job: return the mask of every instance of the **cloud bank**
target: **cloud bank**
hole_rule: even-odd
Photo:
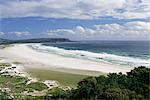
[[[19,32],[21,31],[17,31],[13,32],[9,32],[10,34],[14,34],[19,37],[22,36],[32,35],[31,34],[31,33],[27,31]]]
[[[112,24],[96,25],[92,28],[90,28],[79,26],[75,27],[72,29],[64,29],[48,30],[47,33],[49,36],[54,37],[65,37],[74,39],[89,40],[89,39],[94,40],[113,40],[111,39],[118,40],[146,40],[150,39],[150,22],[143,22],[137,21],[135,22],[129,22],[125,24],[121,25],[119,24]]]
[[[1,16],[2,18],[19,17],[23,17],[34,16],[48,18],[61,18],[80,19],[97,19],[103,17],[110,16],[115,18],[128,19],[141,18],[145,19],[149,19],[150,17],[150,0],[1,0],[0,3]]]
[[[0,35],[16,35],[18,37],[31,35],[31,33],[27,31],[15,31],[11,32],[0,32]]]
[[[5,35],[5,33],[4,32],[0,32],[0,35]]]

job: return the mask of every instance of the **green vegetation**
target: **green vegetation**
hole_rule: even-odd
[[[6,67],[8,67],[12,65],[8,63],[7,63],[0,63],[0,71]]]
[[[26,78],[18,77],[9,76],[7,75],[8,76],[0,75],[0,87],[5,88],[9,88],[10,89],[12,93],[20,93],[24,91],[26,85],[27,79]]]
[[[8,67],[12,65],[8,63],[7,63],[0,63],[0,71],[6,67]]]
[[[19,62],[15,61],[17,62],[13,62],[13,64],[21,64],[23,63]]]
[[[25,98],[29,98],[31,97],[27,95],[23,95],[23,94],[26,90],[27,93],[31,92],[31,95],[33,91],[38,90],[36,91],[41,91],[49,88],[45,85],[45,84],[41,82],[38,82],[27,84],[28,80],[29,82],[28,78],[19,76],[4,75],[0,74],[0,100],[6,100],[14,98],[14,100],[21,100]],[[3,68],[8,67],[12,65],[9,63],[0,63],[0,70],[5,69]],[[34,98],[33,96],[32,99]],[[36,96],[35,98],[37,98]]]
[[[8,67],[12,65],[9,63],[0,63],[0,67]]]
[[[44,83],[40,82],[33,82],[35,83],[31,83],[27,85],[27,87],[38,91],[41,91],[48,88]]]
[[[70,86],[74,86],[72,87],[76,86],[79,81],[89,76],[83,75],[73,74],[69,73],[61,72],[54,71],[41,69],[28,69],[27,72],[29,72],[32,76],[40,79],[41,80],[54,80],[58,81],[61,85]]]
[[[28,80],[28,79],[20,77],[6,76],[0,75],[0,99],[2,100],[14,98],[14,100],[63,100],[149,100],[150,98],[149,96],[150,92],[150,68],[148,68],[141,66],[132,70],[126,74],[118,73],[120,74],[112,73],[108,74],[107,76],[89,77],[86,78],[81,80],[78,84],[76,88],[69,90],[64,90],[58,87],[52,88],[53,89],[48,89],[46,85],[40,82],[38,82],[32,83],[28,85],[26,84]],[[22,95],[23,91],[28,91],[26,92],[33,94],[31,93],[35,90],[42,91],[42,90],[46,90],[45,92],[46,94],[42,96],[36,96]],[[2,91],[2,88],[7,88],[11,90],[12,91]]]
[[[68,93],[64,90],[60,88],[56,88],[58,87],[54,88],[50,89],[52,90],[48,90],[46,98],[47,97],[51,97],[52,99],[59,98],[67,98]]]
[[[9,100],[13,99],[13,98],[10,93],[2,89],[0,89],[0,100]]]
[[[7,45],[11,44],[20,43],[41,43],[54,42],[74,42],[70,40],[65,38],[38,38],[28,39],[14,40],[9,40],[0,38],[0,45],[4,44],[2,45],[6,44],[4,45],[8,44]]]
[[[149,95],[150,93],[150,68],[146,68],[142,66],[137,68],[136,68],[127,73],[127,75],[121,74],[123,73],[115,74],[117,73],[112,73],[107,76],[91,77],[86,78],[79,82],[77,88],[66,92],[58,90],[51,94],[53,94],[53,95],[46,98],[64,99],[68,100],[72,99],[79,100],[146,100],[150,99]],[[54,94],[55,93],[57,94]]]
[[[26,78],[18,77],[9,76],[7,75],[8,76],[0,75],[0,88],[6,88],[10,89],[10,93],[9,94],[6,92],[2,93],[6,95],[3,95],[8,98],[11,98],[7,95],[13,95],[13,96],[15,99],[17,94],[17,97],[22,95],[20,93],[26,90],[25,89],[25,88],[27,80]],[[0,99],[3,100],[8,100],[6,99]]]
[[[22,94],[20,93],[23,93],[25,91],[29,92],[33,92],[35,90],[41,91],[45,89],[49,89],[48,88],[45,84],[39,82],[31,83],[27,85],[28,79],[22,77],[12,76],[8,76],[0,75],[0,88],[6,88],[10,89],[10,91],[9,96],[11,93],[14,97],[15,98],[18,100],[18,98],[22,98]],[[0,98],[1,96],[2,98],[1,94],[3,95],[4,94],[6,94],[6,96],[4,95],[4,98],[5,96],[6,98],[8,94],[4,92],[5,93],[1,93],[0,94]],[[0,100],[4,100],[2,99],[0,99]]]

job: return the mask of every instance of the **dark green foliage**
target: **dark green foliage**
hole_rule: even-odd
[[[127,73],[127,76],[130,80],[130,84],[128,84],[127,88],[129,88],[137,93],[144,95],[147,99],[148,98],[150,94],[150,68],[146,68],[143,66],[136,68],[135,69],[130,71],[130,72]]]
[[[74,90],[72,94],[73,94],[72,97],[73,98],[80,99],[78,98],[83,98],[88,99],[92,96],[96,95],[96,91],[95,93],[97,81],[94,77],[89,77],[85,79],[84,79],[78,83],[78,86],[76,90]]]
[[[146,68],[143,66],[136,68],[135,69],[130,71],[130,72],[127,73],[128,77],[135,79],[142,83],[147,84],[147,85],[150,84],[150,77],[149,79],[150,75],[150,68]]]
[[[117,74],[115,73],[111,73],[106,76],[93,77],[89,77],[80,81],[78,84],[77,88],[70,91],[66,91],[62,89],[58,88],[54,88],[47,91],[47,95],[46,96],[38,97],[26,96],[27,100],[150,100],[150,96],[149,98],[150,92],[150,68],[147,68],[142,66],[137,68],[136,68],[127,73],[126,75],[121,73]],[[14,90],[18,89],[20,91],[24,91],[20,89],[25,89],[38,90],[40,91],[48,88],[43,84],[38,82],[34,83],[30,83],[32,84],[26,86],[24,83],[25,83],[22,78],[19,77],[14,79],[13,77],[7,76],[1,76],[0,79],[0,85],[4,84],[3,87],[5,86],[9,86],[10,89],[14,91]],[[7,97],[8,94],[0,92],[1,96],[2,99]],[[10,86],[12,85],[16,84],[15,85],[17,84],[17,87]],[[11,81],[11,85],[10,83],[9,81]],[[23,85],[24,87],[24,88],[22,87]]]
[[[54,42],[74,42],[70,40],[65,38],[41,38],[29,39],[17,40],[13,40],[1,39],[0,37],[0,44],[8,44],[21,43],[41,43]]]
[[[45,96],[46,100],[48,99],[48,100],[50,99],[55,100],[53,99],[57,98],[57,100],[60,99],[63,100],[61,99],[65,100],[68,99],[68,95],[69,91],[68,92],[60,88],[56,88],[58,87],[54,88],[49,90],[48,89],[47,96]]]
[[[104,92],[103,90],[102,94],[98,96],[98,99],[113,100],[135,100],[133,99],[138,100],[143,98],[142,95],[139,95],[134,92],[127,89],[123,89],[117,88],[113,87],[115,88],[107,88]]]
[[[31,83],[27,85],[27,88],[32,89],[39,91],[41,91],[45,89],[49,89],[48,88],[44,83],[38,82],[33,82],[35,83]]]
[[[70,91],[66,91],[66,92],[62,90],[56,89],[48,93],[50,95],[51,93],[51,96],[49,98],[47,95],[47,98],[51,99],[55,99],[57,100],[57,98],[61,100],[61,99],[64,100],[146,100],[150,99],[149,97],[150,89],[150,81],[149,83],[150,77],[150,68],[147,68],[142,66],[137,68],[136,68],[127,73],[126,75],[121,73],[117,74],[115,73],[111,73],[106,76],[93,77],[89,77],[79,82],[77,88]]]
[[[79,82],[77,88],[70,91],[65,91],[58,88],[55,89],[48,92],[48,95],[45,97],[49,100],[53,99],[71,100],[146,100],[150,99],[149,97],[150,87],[150,81],[149,83],[150,77],[150,68],[147,68],[142,66],[137,68],[136,68],[127,73],[127,75],[121,73],[117,74],[115,73],[111,73],[106,76],[93,77],[89,77]]]
[[[26,87],[26,82],[29,81],[25,78],[24,78],[17,76],[19,77],[16,76],[12,77],[14,76],[5,75],[7,76],[1,75],[0,76],[0,87],[4,88],[8,88],[12,91],[11,92],[15,93],[19,93],[23,91],[24,91],[25,85]]]
[[[78,85],[77,89],[73,90],[72,91],[70,98],[73,99],[90,100],[100,100],[98,99],[107,100],[134,100],[149,99],[150,91],[150,68],[146,68],[142,66],[137,68],[136,68],[127,73],[127,75],[125,75],[121,73],[118,74],[114,73],[109,74],[107,77],[103,76],[95,77],[90,77],[83,80],[78,83]]]
[[[14,98],[10,95],[11,94],[6,91],[2,91],[4,90],[0,89],[0,100],[12,100]]]

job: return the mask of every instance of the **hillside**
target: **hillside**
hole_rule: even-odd
[[[40,43],[53,42],[71,42],[71,40],[64,38],[40,38],[30,39],[16,40],[9,40],[0,38],[0,44],[7,44],[20,43]]]
[[[12,41],[10,40],[0,38],[0,44],[6,43]]]

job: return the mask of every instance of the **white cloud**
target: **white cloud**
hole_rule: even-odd
[[[120,40],[148,40],[150,37],[150,22],[143,22],[138,21],[134,22],[129,22],[125,24],[122,25],[118,24],[109,24],[99,25],[95,25],[94,28],[85,28],[81,26],[78,26],[72,29],[60,29],[47,31],[48,34],[53,37],[57,36],[58,37],[65,37],[75,39],[90,39],[105,40],[109,40],[107,39],[113,40],[111,39]]]
[[[150,0],[126,0],[126,2],[123,6],[122,9],[126,10],[125,11],[125,12],[121,14],[117,14],[118,17],[125,18],[150,18]]]
[[[13,32],[8,32],[8,34],[16,34],[14,35],[21,37],[19,36],[24,36],[31,35],[31,33],[27,31],[21,31],[23,32],[17,31]]]
[[[140,39],[145,38],[149,36],[150,36],[150,27],[149,29],[150,25],[150,22],[142,22],[136,21],[138,22],[129,22],[123,25],[115,24],[110,24],[100,25],[96,25],[96,29],[98,32],[110,35],[115,35],[131,38],[142,38]]]
[[[49,30],[46,32],[49,36],[56,37],[60,37],[75,38],[80,38],[85,37],[85,38],[90,36],[95,33],[95,30],[87,28],[83,28],[82,26],[76,26],[75,28],[71,29],[63,29]]]
[[[0,35],[5,35],[5,33],[4,32],[0,32]]]
[[[5,0],[0,2],[1,16],[4,17],[18,17],[37,16],[47,18],[63,18],[82,19],[90,19],[108,16],[111,16],[117,18],[123,18],[127,19],[134,18],[150,18],[150,0]]]
[[[78,25],[75,29],[76,33],[84,33],[85,31],[85,29],[83,27],[79,26]]]

